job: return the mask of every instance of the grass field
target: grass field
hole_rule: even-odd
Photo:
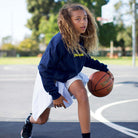
[[[112,58],[104,57],[97,57],[97,59],[101,62],[106,63],[104,64],[117,65],[128,65],[132,66],[132,57],[120,57],[116,59]],[[136,61],[135,62],[137,67],[138,65],[138,57],[136,57]]]
[[[16,57],[18,58],[14,57],[1,57],[0,60],[0,65],[8,65],[17,64],[15,65],[19,64],[26,65],[24,64],[38,65],[41,58],[39,57]],[[99,61],[109,65],[130,65],[131,67],[132,63],[132,57],[120,57],[116,59],[112,58],[113,59],[106,57],[96,57],[94,58],[99,60]],[[136,66],[138,66],[138,56],[136,59]]]

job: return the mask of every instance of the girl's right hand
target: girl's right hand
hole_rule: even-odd
[[[68,101],[61,95],[58,99],[54,100],[53,99],[53,104],[55,108],[58,107],[62,107],[62,105],[65,109],[67,107],[65,106],[63,101],[67,102],[68,104]]]
[[[109,71],[106,72],[110,75],[110,76],[113,81],[114,81],[114,77],[112,73]]]

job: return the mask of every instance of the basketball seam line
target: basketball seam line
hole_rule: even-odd
[[[96,87],[99,82],[107,75],[109,74],[105,74],[100,78],[102,79],[99,79],[94,88],[95,91],[96,89]]]
[[[94,91],[97,92],[98,91],[106,88],[112,84],[112,82],[111,82],[105,87]]]

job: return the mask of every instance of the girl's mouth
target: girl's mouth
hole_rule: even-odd
[[[83,29],[81,30],[85,30],[87,28],[84,26],[79,28]]]

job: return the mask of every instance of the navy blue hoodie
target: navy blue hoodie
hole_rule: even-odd
[[[90,56],[87,56],[82,53],[78,54],[73,54],[66,49],[66,46],[62,39],[60,32],[53,37],[47,47],[45,52],[42,57],[42,58],[38,67],[39,71],[42,81],[44,88],[52,97],[53,99],[54,100],[60,97],[61,96],[58,92],[58,88],[55,85],[55,81],[65,82],[78,74],[82,70],[83,66],[102,71],[106,72],[108,71],[107,66],[97,60],[93,60]]]

